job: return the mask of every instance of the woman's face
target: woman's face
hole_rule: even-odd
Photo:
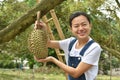
[[[77,37],[79,39],[83,39],[88,38],[91,30],[91,25],[85,16],[81,15],[77,17],[76,17],[72,20],[72,24],[71,28],[73,35]]]

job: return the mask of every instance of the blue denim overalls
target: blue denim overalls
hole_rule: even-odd
[[[68,65],[72,67],[76,68],[77,66],[81,61],[81,57],[71,57],[68,53]],[[88,42],[83,48],[80,52],[79,54],[82,56],[83,56],[85,52],[94,41],[92,40]],[[68,80],[86,80],[85,75],[86,74],[83,74],[77,78],[73,78],[72,76],[68,75]],[[75,39],[71,41],[69,45],[69,53],[71,50],[73,45],[76,41],[78,39]]]

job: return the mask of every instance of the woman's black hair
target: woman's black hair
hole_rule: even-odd
[[[69,20],[69,24],[71,28],[72,24],[72,20],[76,17],[80,16],[81,15],[85,16],[89,22],[90,23],[91,23],[89,15],[84,12],[83,12],[78,11],[70,15]]]

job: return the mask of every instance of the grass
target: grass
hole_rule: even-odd
[[[64,71],[59,70],[61,69],[55,68],[42,68],[38,69],[36,70],[38,71],[34,70],[36,71],[30,70],[24,70],[24,71],[17,69],[0,69],[0,80],[66,80],[65,76],[63,72]],[[97,80],[110,80],[110,76],[102,75],[98,75]],[[112,76],[111,80],[120,80],[120,76]]]
[[[120,76],[111,76],[111,77],[107,75],[98,75],[97,78],[97,80],[120,80]]]
[[[0,80],[65,80],[65,74],[64,76],[63,71],[59,70],[56,70],[59,68],[55,68],[57,69],[52,71],[50,68],[49,70],[41,68],[42,69],[33,72],[33,70],[24,70],[24,71],[17,69],[0,69]],[[53,72],[50,72],[51,71]]]

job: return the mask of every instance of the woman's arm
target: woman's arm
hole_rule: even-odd
[[[59,49],[60,48],[59,41],[55,40],[48,40],[47,45],[48,47],[53,48],[58,48]]]
[[[39,62],[53,62],[54,63],[67,73],[73,77],[76,78],[83,74],[85,72],[90,68],[92,67],[92,65],[84,63],[84,62],[79,63],[79,65],[75,68],[68,66],[65,64],[56,59],[56,58],[50,56],[44,59],[38,59],[34,58]]]

